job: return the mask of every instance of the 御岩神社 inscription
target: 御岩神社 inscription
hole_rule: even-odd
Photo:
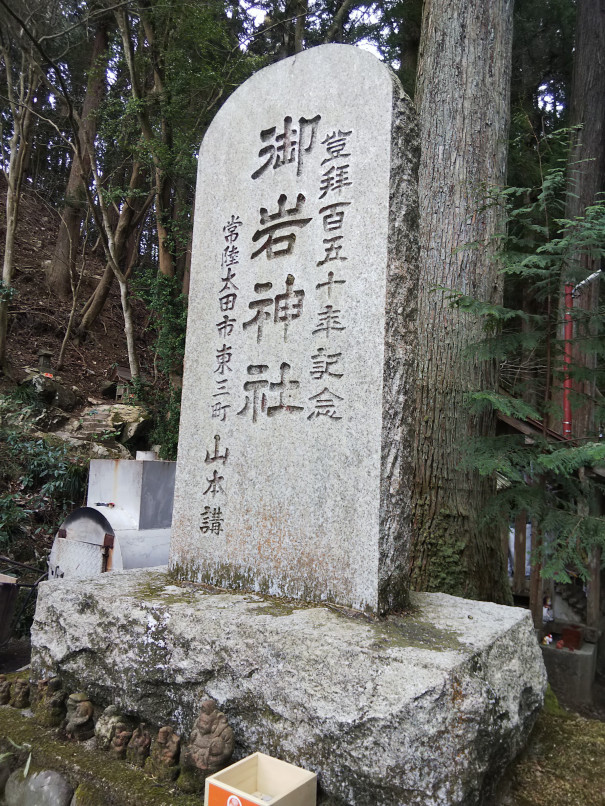
[[[416,269],[416,130],[413,109],[393,74],[372,55],[349,46],[327,44],[275,64],[252,77],[224,104],[208,131],[200,151],[184,381],[170,564],[181,578],[315,601],[327,600],[376,612],[404,606],[407,593],[406,570],[408,547]]]

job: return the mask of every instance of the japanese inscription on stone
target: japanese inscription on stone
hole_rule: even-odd
[[[234,94],[209,128],[200,153],[190,301],[171,563],[183,577],[309,599],[331,599],[356,607],[379,609],[383,410],[389,221],[390,165],[394,87],[391,75],[374,57],[345,46],[325,46],[261,71]],[[311,67],[317,59],[324,63],[320,73]]]

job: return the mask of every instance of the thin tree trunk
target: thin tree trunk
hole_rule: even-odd
[[[54,252],[47,274],[47,283],[50,289],[60,297],[65,298],[71,293],[72,279],[75,275],[76,254],[78,250],[80,230],[86,204],[86,191],[84,185],[90,173],[90,156],[85,146],[87,142],[93,143],[96,135],[96,114],[104,94],[105,86],[105,69],[107,64],[108,52],[107,21],[101,21],[95,35],[87,88],[82,110],[80,129],[80,150],[82,157],[81,162],[74,153],[65,194],[65,203],[61,215],[61,221]]]
[[[14,88],[12,65],[8,47],[3,46],[2,50],[7,86],[7,92],[13,120],[13,133],[10,144],[10,154],[7,180],[6,215],[6,227],[2,279],[0,287],[0,369],[5,370],[7,357],[8,310],[10,301],[15,255],[15,240],[24,169],[30,144],[30,138],[33,120],[32,104],[39,84],[39,80],[32,65],[27,63],[25,53],[21,59],[21,69],[18,87]]]
[[[411,579],[413,587],[499,601],[511,599],[500,531],[480,521],[482,508],[493,489],[492,481],[460,466],[464,449],[473,437],[493,433],[495,422],[491,414],[471,415],[465,398],[469,392],[497,388],[496,364],[472,359],[464,350],[481,337],[481,325],[449,306],[445,292],[435,289],[441,285],[484,300],[499,301],[502,295],[491,239],[503,226],[499,208],[482,205],[485,189],[504,184],[509,110],[510,58],[512,34],[512,0],[462,0],[455,4],[441,0],[425,0],[416,96],[420,116],[421,154],[419,181],[420,225],[419,342],[419,369],[415,455],[414,506],[415,539],[411,554]],[[469,243],[480,243],[480,248],[464,249]]]
[[[155,213],[158,242],[158,268],[161,274],[170,277],[174,276],[174,262],[169,243],[169,232],[166,223],[170,206],[171,188],[158,152],[172,147],[172,133],[168,118],[162,117],[162,136],[159,142],[150,122],[144,101],[145,93],[144,89],[145,78],[139,75],[131,38],[128,13],[120,8],[115,13],[122,40],[125,59],[130,73],[132,97],[137,103],[136,107],[142,135],[148,146],[154,163],[155,185]],[[154,66],[154,91],[157,97],[165,96],[161,66],[155,61]],[[152,51],[154,51],[154,33],[150,20],[141,8],[141,17],[146,38]]]
[[[70,338],[75,320],[80,288],[84,274],[86,263],[86,256],[87,236],[85,235],[84,242],[82,248],[81,269],[77,278],[77,283],[73,275],[71,276],[72,302],[68,323],[61,346],[56,366],[59,371],[63,369],[64,363],[64,358],[68,342]]]
[[[134,231],[145,214],[152,200],[153,196],[148,196],[142,207],[138,208],[131,202],[130,196],[142,186],[142,180],[141,167],[139,163],[134,163],[129,184],[130,195],[125,200],[121,207],[115,231],[114,239],[115,257],[118,265],[122,265],[128,241]],[[109,295],[113,283],[114,271],[110,260],[108,261],[101,279],[93,294],[84,307],[81,320],[75,332],[78,339],[83,338],[103,309]],[[111,228],[110,213],[107,209],[107,219]]]

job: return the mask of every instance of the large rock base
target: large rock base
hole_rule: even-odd
[[[94,579],[53,581],[41,585],[32,637],[32,669],[37,678],[60,675],[71,690],[85,690],[98,705],[115,704],[154,725],[169,724],[187,737],[203,698],[212,697],[226,715],[236,734],[236,759],[260,750],[318,773],[321,804],[358,806],[461,806],[482,803],[489,796],[501,772],[523,746],[542,703],[547,676],[527,611],[438,594],[413,595],[414,612],[376,622],[358,613],[329,607],[303,605],[251,594],[233,594],[186,584],[175,585],[163,570],[110,572]]]

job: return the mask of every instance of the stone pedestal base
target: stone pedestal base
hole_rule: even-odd
[[[503,769],[522,748],[542,702],[547,677],[528,611],[436,594],[413,595],[414,612],[378,622],[352,611],[294,603],[251,594],[233,594],[185,584],[174,585],[164,571],[110,572],[94,579],[53,581],[41,585],[32,637],[32,668],[36,678],[59,674],[71,690],[84,690],[99,706],[113,703],[154,725],[170,724],[187,737],[203,698],[212,697],[227,716],[236,736],[236,759],[259,750],[318,773],[321,804],[360,806],[418,806],[479,804],[490,792]]]
[[[549,681],[555,694],[563,704],[572,706],[580,704],[592,704],[592,690],[595,677],[597,658],[597,644],[584,643],[580,649],[573,651],[567,648],[558,649],[553,645],[547,645],[541,647]]]

